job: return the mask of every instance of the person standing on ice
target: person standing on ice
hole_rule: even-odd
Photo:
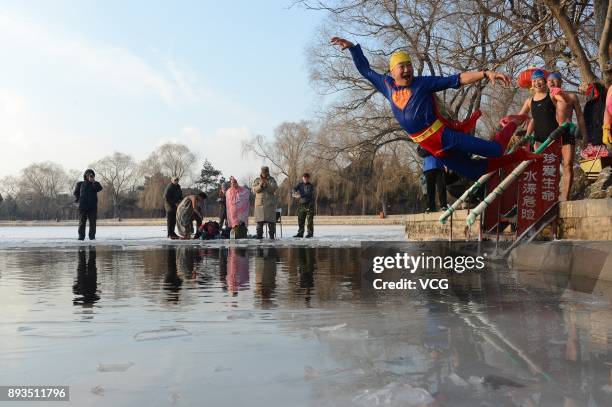
[[[177,208],[183,197],[182,190],[179,181],[179,177],[173,176],[170,183],[167,186],[164,192],[164,204],[167,220],[167,237],[173,239],[177,239],[180,237],[175,233],[176,223]]]
[[[89,219],[89,239],[95,241],[97,216],[97,209],[98,199],[97,194],[103,189],[100,183],[95,180],[95,172],[91,169],[87,169],[84,173],[84,180],[77,183],[73,195],[75,196],[79,209],[79,215],[78,238],[81,241],[85,239],[86,223]]]
[[[275,239],[276,221],[276,192],[278,188],[277,182],[270,174],[269,167],[263,166],[259,177],[254,180],[252,184],[252,189],[255,194],[254,216],[256,224],[257,239],[263,239],[263,230],[264,224],[268,224],[269,239]]]
[[[447,197],[445,177],[445,169],[441,162],[427,151],[418,146],[417,152],[423,159],[423,164],[422,168],[426,183],[427,203],[426,213],[436,212],[435,198],[437,190],[438,198],[441,212],[447,210]]]
[[[502,156],[515,129],[527,119],[522,116],[507,116],[505,127],[488,141],[467,134],[474,130],[481,111],[475,112],[468,120],[461,122],[446,119],[439,113],[434,97],[435,92],[467,85],[486,79],[493,83],[498,81],[507,87],[510,83],[510,78],[504,74],[488,70],[462,73],[445,77],[435,76],[415,76],[410,56],[404,51],[395,52],[390,58],[389,75],[383,75],[372,70],[359,45],[335,36],[330,43],[340,46],[342,50],[349,49],[357,70],[380,92],[389,100],[394,116],[402,128],[409,134],[410,138],[442,162],[444,166],[471,179],[477,179],[484,174],[516,162],[540,157],[521,148],[510,154]],[[474,160],[469,157],[473,154],[488,158],[484,160]]]
[[[239,185],[238,180],[232,176],[230,178],[230,186],[225,193],[225,198],[227,213],[227,222],[229,227],[233,232],[233,238],[246,238],[248,230],[248,221],[250,205],[250,191],[245,187]]]
[[[218,196],[217,201],[219,209],[219,224],[221,228],[224,228],[226,224],[229,225],[227,213],[226,194],[227,191],[230,186],[228,182],[222,182],[219,188]]]
[[[315,190],[313,184],[310,183],[310,173],[303,173],[302,181],[293,188],[293,194],[294,198],[299,199],[299,205],[297,210],[298,224],[298,231],[294,238],[299,238],[304,237],[304,227],[307,222],[307,231],[306,238],[312,238],[314,231],[315,196]]]

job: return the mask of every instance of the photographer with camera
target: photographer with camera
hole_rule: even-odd
[[[268,224],[270,240],[275,238],[276,224],[276,207],[277,203],[275,194],[278,188],[276,181],[270,174],[268,166],[263,166],[259,177],[254,180],[252,184],[252,188],[256,195],[254,213],[256,223],[257,239],[263,239],[263,227],[266,222]]]
[[[98,199],[97,194],[103,189],[100,183],[95,180],[95,172],[91,169],[87,169],[84,173],[84,180],[77,183],[73,195],[75,196],[79,209],[79,216],[78,239],[82,241],[85,239],[86,222],[89,220],[89,239],[95,241],[97,216],[97,209]]]

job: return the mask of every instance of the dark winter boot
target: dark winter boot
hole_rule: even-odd
[[[276,239],[275,238],[276,227],[276,223],[272,222],[270,223],[268,223],[268,230],[269,238],[272,240]]]

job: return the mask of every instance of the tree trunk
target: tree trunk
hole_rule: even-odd
[[[118,198],[114,193],[113,195],[113,217],[118,220],[119,214],[118,202]]]
[[[290,190],[288,194],[287,205],[287,211],[286,216],[290,216],[290,213],[292,201],[292,191]]]
[[[361,215],[365,215],[366,213],[366,200],[365,191],[365,187],[362,183],[361,190],[362,202]]]
[[[602,34],[606,21],[606,17],[608,14],[608,7],[610,2],[607,0],[593,0],[594,8],[594,17],[595,21],[594,28],[594,38],[601,38]]]
[[[602,26],[598,56],[600,68],[602,72],[602,76],[606,86],[610,86],[612,83],[612,65],[608,63],[610,59],[612,51],[612,1],[609,1]],[[604,3],[607,1],[600,1],[596,3]]]
[[[544,2],[551,11],[553,15],[558,22],[566,38],[569,47],[573,54],[575,55],[577,64],[580,70],[582,82],[585,83],[590,83],[594,82],[598,79],[594,74],[583,47],[580,43],[572,22],[569,18],[558,0],[544,0]]]

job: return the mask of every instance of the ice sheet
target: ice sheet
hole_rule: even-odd
[[[336,247],[347,246],[359,246],[362,241],[399,241],[403,240],[404,227],[400,225],[380,225],[332,226],[328,225],[316,226],[314,239],[292,238],[297,232],[297,226],[283,226],[283,234],[281,238],[278,228],[276,241],[271,241],[265,238],[261,242],[254,239],[202,241],[198,240],[186,241],[165,239],[165,226],[99,226],[97,230],[96,241],[91,241],[87,239],[83,242],[77,240],[77,228],[62,226],[36,226],[0,227],[0,249],[17,248],[31,248],[35,247],[48,248],[76,247],[83,244],[92,245],[116,245],[124,247],[134,247],[138,246],[149,247],[164,245],[182,245],[223,246],[229,244],[243,246],[258,244],[280,246],[332,246]],[[254,227],[249,227],[249,234],[255,234]]]

